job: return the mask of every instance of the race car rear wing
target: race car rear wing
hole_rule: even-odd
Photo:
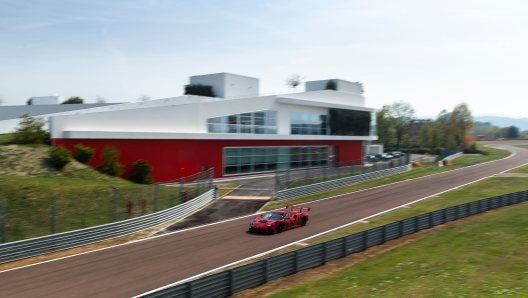
[[[300,211],[305,210],[310,211],[311,209],[310,207],[306,207],[293,205],[289,205],[284,208],[289,209],[291,209],[292,212],[294,208],[298,208]]]

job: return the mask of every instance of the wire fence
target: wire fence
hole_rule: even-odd
[[[212,182],[214,168],[206,171],[174,181],[162,184],[146,185],[128,188],[111,188],[94,192],[56,195],[38,198],[18,199],[9,198],[2,201],[0,208],[0,243],[10,242],[52,234],[65,232],[125,220],[167,209],[186,202],[205,193],[213,188]]]
[[[338,179],[373,172],[380,171],[405,165],[409,163],[409,156],[400,156],[402,157],[394,158],[389,160],[372,162],[365,162],[362,160],[358,160],[343,162],[337,162],[329,167],[315,168],[307,170],[290,170],[277,172],[275,177],[276,183],[276,191],[278,192],[287,189],[299,187]]]
[[[310,268],[324,264],[328,261],[344,257],[350,254],[362,251],[374,246],[451,221],[510,205],[528,201],[528,190],[484,199],[449,207],[408,218],[364,231],[269,258],[226,271],[207,276],[184,283],[176,283],[135,297],[228,297],[238,292],[262,285],[274,279],[282,277]]]

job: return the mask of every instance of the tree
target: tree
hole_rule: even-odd
[[[61,103],[64,104],[83,104],[84,102],[85,101],[81,98],[76,96],[75,97],[71,97],[65,101]]]
[[[509,126],[506,135],[507,138],[518,138],[519,136],[519,129],[515,126]]]
[[[106,99],[100,96],[97,96],[96,101],[98,103],[106,103],[107,101]]]
[[[40,144],[44,143],[49,142],[49,133],[43,129],[45,122],[42,118],[38,117],[32,117],[27,114],[25,114],[20,117],[21,119],[14,133],[13,143],[18,144]]]
[[[298,74],[294,74],[292,75],[286,79],[285,83],[288,87],[293,89],[296,90],[296,87],[302,84],[302,82],[303,78]]]
[[[358,82],[355,83],[359,84],[360,88],[360,91],[362,95],[364,92],[364,84],[358,81]]]
[[[330,80],[326,83],[325,90],[337,90],[337,88],[336,83],[332,80]]]
[[[395,133],[397,144],[398,149],[400,149],[403,137],[414,120],[414,115],[415,111],[409,103],[402,101],[397,101],[388,107],[387,111],[387,115],[390,120],[393,129]]]
[[[149,96],[145,95],[141,95],[138,99],[138,101],[143,102],[147,101],[151,99]]]
[[[97,170],[105,174],[112,176],[120,176],[123,172],[124,166],[118,162],[121,155],[121,153],[116,147],[112,146],[105,146],[102,151],[101,158],[103,164],[97,167]]]
[[[468,144],[466,144],[465,136],[473,126],[473,119],[470,111],[466,103],[462,103],[454,107],[453,111],[450,116],[450,120],[452,127],[451,131],[455,137],[457,145],[462,145],[465,149]]]
[[[29,98],[26,103],[28,105],[32,105],[32,98]]]
[[[378,137],[378,141],[386,146],[393,146],[395,138],[394,131],[391,126],[391,122],[388,116],[388,110],[390,106],[386,105],[382,107],[382,109],[377,111],[376,116],[377,133]]]
[[[153,180],[154,180],[150,173],[152,170],[152,165],[150,165],[147,161],[143,160],[138,160],[132,164],[132,169],[129,177],[131,181],[142,184],[152,184]]]
[[[185,85],[184,90],[184,94],[187,95],[194,95],[210,97],[215,97],[215,94],[212,86],[199,84],[188,84],[190,85]]]

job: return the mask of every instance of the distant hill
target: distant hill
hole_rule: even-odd
[[[520,131],[527,130],[528,130],[528,118],[515,118],[495,116],[474,116],[474,121],[487,122],[491,122],[492,125],[501,127],[505,127],[514,126],[518,127]]]

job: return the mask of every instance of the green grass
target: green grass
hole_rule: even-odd
[[[517,173],[528,174],[528,165],[525,165],[509,171],[506,173]]]
[[[528,145],[514,145],[517,147],[525,149],[528,149]]]
[[[490,153],[489,155],[464,155],[460,157],[456,158],[452,160],[452,164],[470,164],[481,163],[500,159],[509,156],[511,153],[505,150],[488,147],[484,147],[483,145],[478,144],[476,149],[486,151]]]
[[[294,285],[289,289],[274,293],[272,297],[484,297],[504,295],[522,297],[528,295],[528,255],[526,234],[528,230],[528,204],[523,204],[512,208],[488,213],[484,216],[473,218],[446,229],[437,231],[420,239],[393,250],[332,274],[322,274]],[[510,178],[503,177],[487,179],[414,204],[409,209],[402,208],[374,218],[367,224],[358,224],[327,237],[321,237],[311,243],[317,243],[381,225],[408,217],[454,205],[502,194],[528,189],[527,178]]]
[[[49,234],[51,230],[52,197],[56,196],[56,232],[63,232],[108,223],[115,219],[122,220],[169,208],[180,203],[180,190],[187,191],[190,199],[208,190],[204,188],[198,190],[192,187],[166,186],[159,186],[157,190],[157,200],[155,200],[156,190],[155,185],[139,185],[123,180],[118,183],[106,181],[71,179],[73,178],[23,177],[1,175],[0,180],[0,192],[3,198],[7,198],[7,207],[5,220],[7,233],[7,241],[15,241]],[[133,213],[127,213],[128,200],[133,203]],[[114,190],[117,196],[116,205],[114,210]],[[9,187],[15,184],[19,187]]]
[[[12,143],[14,139],[14,135],[12,133],[8,133],[6,134],[0,134],[0,145],[5,145],[10,144]]]

